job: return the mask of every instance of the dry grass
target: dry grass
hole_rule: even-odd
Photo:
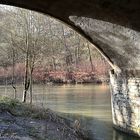
[[[24,103],[22,103],[15,99],[11,99],[7,97],[0,97],[0,110],[3,111],[5,110],[6,111],[10,112],[12,115],[17,116],[29,117],[33,118],[44,119],[48,118],[48,109],[41,108],[37,108],[36,106]]]

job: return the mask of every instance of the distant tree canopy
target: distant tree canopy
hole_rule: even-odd
[[[71,79],[69,74],[73,73],[84,72],[91,73],[95,75],[106,75],[108,70],[109,66],[104,59],[87,40],[82,37],[74,31],[65,25],[47,16],[31,11],[14,7],[1,6],[0,9],[0,67],[0,71],[3,69],[12,77],[12,83],[15,83],[15,77],[18,79],[23,79],[18,77],[23,76],[25,86],[24,91],[26,97],[26,93],[30,87],[30,92],[32,92],[32,83],[35,79],[40,80],[42,79],[39,77],[47,78],[52,76],[48,75],[49,71],[53,76],[52,77],[57,77],[57,74],[61,73],[61,75],[65,75],[65,79]],[[22,67],[20,70],[22,74],[19,74],[18,67]],[[2,71],[0,73],[1,78],[3,76]],[[12,71],[8,70],[12,68]]]

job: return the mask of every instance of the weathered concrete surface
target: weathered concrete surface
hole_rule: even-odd
[[[91,37],[93,42],[102,49],[103,52],[110,58],[113,63],[123,69],[123,68],[127,69],[132,68],[139,69],[140,63],[140,33],[125,27],[107,22],[89,18],[83,17],[81,17],[71,16],[70,19],[77,26],[81,28],[87,35]]]
[[[140,136],[140,71],[124,71],[118,74],[112,73],[110,73],[111,81],[112,100],[112,113],[114,126],[118,129],[127,132]]]
[[[18,6],[42,12],[50,15],[63,21],[71,26],[82,34],[88,39],[106,56],[108,60],[110,60],[113,67],[116,66],[127,69],[140,69],[140,60],[139,62],[140,56],[140,33],[139,35],[140,27],[140,19],[139,21],[140,13],[140,0],[58,0],[60,1],[54,0],[0,0],[0,3]]]

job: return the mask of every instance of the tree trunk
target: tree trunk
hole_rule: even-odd
[[[30,75],[30,104],[32,104],[32,75]]]
[[[24,87],[23,96],[23,100],[21,101],[26,102],[26,96],[28,89],[28,85],[29,87],[28,82],[28,54],[27,52],[26,60],[25,64],[26,62],[25,67],[26,65],[25,69],[25,73],[24,82]]]
[[[15,54],[14,49],[12,49],[13,55],[12,54],[13,60],[13,66],[12,79],[12,86],[14,90],[14,99],[18,98],[17,97],[16,83],[15,76]]]
[[[17,92],[16,87],[13,83],[13,80],[12,82],[12,86],[14,90],[14,99],[18,98],[17,97]]]
[[[29,37],[27,32],[26,37],[26,48],[27,46],[26,51],[25,65],[25,72],[24,85],[23,97],[22,101],[25,102],[26,102],[27,91],[28,91],[30,84],[29,77],[28,79],[29,73],[29,41],[28,43]]]
[[[33,73],[33,68],[30,72],[30,104],[32,104],[32,91],[33,79],[32,75]]]
[[[27,90],[24,90],[23,93],[23,97],[22,102],[26,103],[24,102],[26,102]]]
[[[77,72],[78,69],[79,59],[80,55],[79,52],[80,40],[79,35],[78,38],[78,42],[79,40],[77,47],[75,49],[75,66]]]
[[[92,73],[95,69],[93,65],[91,53],[89,45],[87,46],[88,48],[89,54],[90,64],[91,62],[91,67]]]
[[[71,52],[67,45],[65,34],[64,28],[62,24],[62,28],[63,38],[64,45],[65,49],[64,47],[65,51],[65,55],[66,67],[67,71],[66,78],[68,81],[72,79],[70,78],[71,76],[70,77],[72,70],[71,71],[72,60],[73,60]]]
[[[7,93],[7,72],[6,71],[8,70],[4,70],[5,72],[5,76],[6,74],[5,79],[5,96]]]
[[[79,43],[78,45],[75,49],[75,64],[76,72],[78,70],[79,58]]]

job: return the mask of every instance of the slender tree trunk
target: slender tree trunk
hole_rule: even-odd
[[[75,49],[75,66],[76,70],[78,70],[79,58],[79,43],[78,45]]]
[[[56,71],[56,62],[54,57],[52,58],[53,64],[53,70]]]
[[[18,98],[17,97],[16,83],[15,76],[15,53],[13,49],[12,50],[13,54],[12,58],[13,56],[13,66],[12,79],[12,86],[14,90],[14,99]]]
[[[30,52],[29,61],[29,74],[30,78],[29,76],[30,82],[30,88],[29,86],[30,94],[30,104],[32,104],[32,102],[33,98],[32,100],[32,95],[33,91],[32,93],[33,79],[33,73],[35,61],[34,50],[30,51],[32,50],[28,51]],[[34,45],[35,47],[35,44]]]
[[[15,86],[14,91],[14,99],[18,98],[17,97],[17,91]]]
[[[28,79],[29,75],[29,46],[28,42],[29,44],[28,39],[28,34],[27,32],[26,39],[26,48],[27,46],[26,52],[25,65],[25,71],[24,84],[23,98],[22,101],[25,102],[26,102],[27,91],[28,91],[30,84],[29,77]]]
[[[93,65],[91,53],[89,45],[87,46],[88,48],[89,54],[90,64],[91,62],[91,67],[92,73],[95,69]]]
[[[65,49],[64,47],[65,51],[65,59],[67,72],[66,77],[67,80],[71,80],[71,74],[72,70],[71,69],[72,59],[72,55],[70,50],[67,45],[65,34],[64,28],[62,24],[62,28],[63,38],[64,45]]]
[[[28,52],[27,55],[26,62],[25,73],[24,86],[23,96],[23,100],[21,101],[26,102],[27,91],[28,91],[30,85],[29,74],[28,69],[29,65],[28,67],[28,60],[29,62],[28,57]]]
[[[49,29],[51,36],[50,36],[52,44],[50,45],[52,45],[51,48],[53,54],[52,61],[53,66],[53,70],[56,71],[56,61],[54,55],[55,55],[53,45],[53,33],[51,23],[49,19]]]
[[[25,72],[24,83],[24,87],[23,96],[23,100],[21,101],[26,102],[26,98],[27,92],[28,88],[27,90],[28,78],[28,52],[27,54],[25,64]]]
[[[32,104],[32,90],[33,80],[33,76],[34,64],[34,60],[31,59],[33,59],[32,56],[31,51],[30,51],[29,64],[29,84],[30,82],[29,87],[29,89],[30,93],[29,91],[30,95],[30,102],[29,100],[30,104]],[[33,62],[32,63],[32,61],[33,61]]]
[[[30,74],[30,104],[32,104],[32,87],[33,83],[32,72]]]
[[[24,102],[26,102],[27,90],[24,89],[23,93],[23,97],[22,102],[26,103]]]
[[[26,98],[28,89],[30,84],[29,82],[28,75],[29,74],[28,71],[28,54],[27,52],[26,60],[25,64],[26,62],[25,67],[25,71],[24,84],[23,98],[23,100],[21,101],[26,102]]]
[[[80,40],[79,35],[78,38],[78,42],[79,40],[78,45],[75,49],[75,66],[77,72],[78,69],[79,59],[80,55],[79,52]]]

